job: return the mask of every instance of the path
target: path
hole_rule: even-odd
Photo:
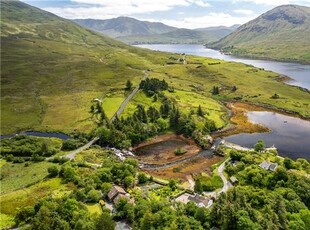
[[[136,94],[139,90],[140,86],[140,83],[129,95],[122,103],[111,119],[111,123],[112,122],[115,120],[116,116],[118,116],[118,118],[123,111],[129,102]],[[144,73],[143,80],[147,78],[148,77],[148,73],[147,70],[144,70],[143,73]]]
[[[228,158],[219,166],[218,171],[219,175],[221,178],[224,184],[222,188],[218,193],[219,194],[225,192],[223,193],[227,192],[228,189],[232,186],[229,181],[228,181],[223,173],[225,168],[225,163],[231,159],[229,158]]]
[[[88,148],[98,140],[99,140],[99,137],[96,137],[94,138],[89,142],[83,146],[75,150],[64,156],[65,157],[70,159],[70,160],[75,158],[76,154],[77,154],[82,151]]]

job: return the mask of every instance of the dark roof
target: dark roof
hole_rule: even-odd
[[[115,187],[114,185],[110,191],[107,196],[108,196],[108,197],[111,201],[119,194],[126,194],[125,190],[124,189],[120,187],[115,185]]]

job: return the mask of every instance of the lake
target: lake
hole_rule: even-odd
[[[265,60],[256,60],[244,58],[240,58],[232,55],[226,55],[216,50],[208,49],[202,45],[186,44],[154,44],[150,45],[138,45],[138,47],[161,51],[176,53],[184,53],[192,55],[207,57],[229,61],[240,62],[275,72],[288,76],[294,80],[286,83],[293,85],[302,87],[310,90],[310,65],[304,65],[296,63],[290,63],[273,61]]]
[[[293,159],[300,158],[304,158],[310,161],[310,122],[301,119],[280,114],[272,112],[259,111],[247,112],[249,120],[255,123],[261,124],[269,128],[272,131],[268,133],[257,133],[249,134],[243,133],[234,135],[224,138],[226,141],[234,143],[243,146],[247,147],[252,148],[257,141],[257,140],[261,139],[265,141],[267,147],[271,147],[273,144],[278,149],[279,155],[289,157]]]

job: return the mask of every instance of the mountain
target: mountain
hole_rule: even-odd
[[[127,17],[119,17],[112,19],[105,20],[85,19],[75,19],[74,22],[84,27],[111,37],[116,38],[116,39],[129,44],[142,44],[149,43],[154,44],[167,43],[171,44],[182,43],[186,44],[193,43],[199,44],[209,42],[216,41],[232,32],[236,29],[235,26],[231,27],[217,27],[198,29],[194,30],[188,29],[171,27],[161,23],[155,22],[140,21],[136,19]]]
[[[104,20],[88,19],[78,19],[72,20],[82,26],[93,30],[109,36],[114,38],[127,36],[138,35],[149,35],[165,33],[169,32],[178,28],[168,26],[162,23],[156,22],[140,21],[136,19],[128,17],[120,17],[116,18]]]
[[[108,92],[112,86],[114,91],[123,88],[127,80],[137,81],[141,78],[142,70],[152,67],[157,63],[162,63],[162,54],[158,53],[129,46],[82,27],[69,20],[64,19],[19,1],[1,1],[1,133],[4,134],[26,129],[49,130],[61,130],[65,132],[70,132],[74,130],[86,131],[92,129],[94,125],[89,116],[89,109],[90,103],[93,98]]]
[[[287,61],[295,61],[299,62],[310,63],[310,9],[309,7],[293,5],[283,5],[275,8],[263,14],[257,18],[239,27],[236,31],[216,42],[207,44],[208,47],[217,49],[221,49],[225,52],[243,56],[258,58],[263,58]]]

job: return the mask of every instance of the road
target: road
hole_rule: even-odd
[[[140,86],[140,83],[130,94],[122,103],[111,119],[111,122],[113,122],[117,115],[119,117],[120,115],[123,111],[129,102],[136,94],[139,90]],[[142,80],[146,79],[148,77],[148,73],[146,69],[145,71],[144,69],[143,74],[144,75]]]
[[[224,172],[225,167],[225,163],[231,159],[229,158],[227,159],[219,166],[218,170],[219,176],[220,176],[222,180],[224,185],[223,185],[222,189],[217,193],[219,194],[225,192],[223,193],[227,192],[228,189],[232,186],[228,180],[226,178],[223,172]]]
[[[76,154],[77,154],[82,151],[88,148],[92,145],[97,141],[99,140],[99,137],[96,137],[94,138],[89,142],[83,146],[75,150],[64,156],[65,157],[70,159],[70,160],[75,158]]]

